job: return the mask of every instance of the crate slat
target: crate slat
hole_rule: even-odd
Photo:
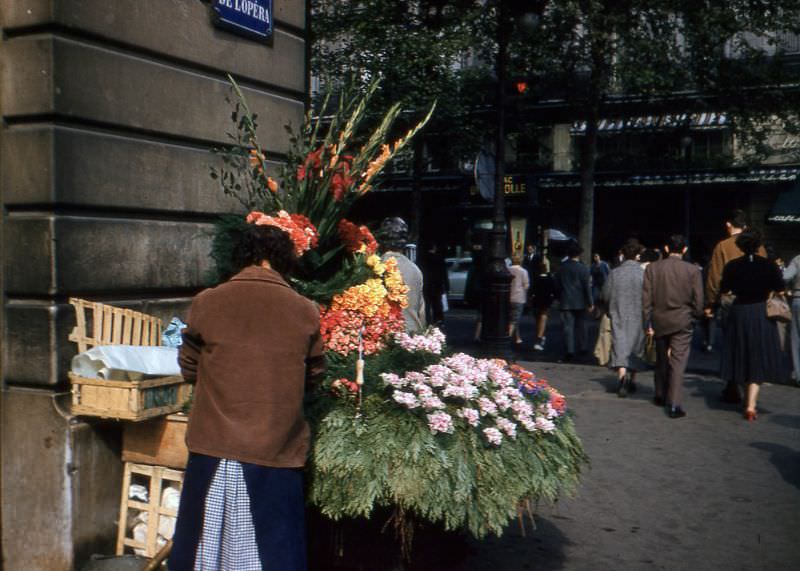
[[[129,309],[125,309],[123,315],[122,340],[122,344],[131,344],[132,335],[132,331],[133,311]]]
[[[157,543],[160,520],[161,516],[177,517],[177,511],[163,507],[161,503],[161,496],[164,488],[170,483],[176,483],[179,490],[182,488],[184,472],[161,466],[146,465],[130,462],[125,462],[125,466],[121,498],[121,506],[116,554],[123,555],[126,548],[139,549],[143,550],[146,557],[152,557],[158,552],[159,548]],[[135,510],[147,513],[147,535],[145,544],[128,535],[127,523],[129,510]],[[148,489],[149,495],[148,502],[129,499],[129,490],[133,475],[138,475],[150,478]]]

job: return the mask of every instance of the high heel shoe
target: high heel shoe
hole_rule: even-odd
[[[758,417],[757,412],[754,410],[745,410],[743,415],[745,420],[749,422],[751,422],[755,421]]]

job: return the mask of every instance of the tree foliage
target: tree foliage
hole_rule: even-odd
[[[468,55],[485,36],[481,31],[485,11],[478,0],[417,0],[402,2],[391,0],[312,0],[312,73],[325,82],[334,82],[353,75],[365,83],[375,78],[381,78],[381,88],[375,99],[384,106],[400,102],[412,118],[425,112],[436,101],[437,109],[426,131],[444,136],[454,158],[473,152],[485,129],[474,112],[485,95],[476,85],[486,86],[487,70],[469,65]]]
[[[565,93],[574,118],[587,122],[580,149],[581,195],[579,238],[587,257],[592,248],[595,162],[597,151],[597,124],[616,97],[625,96],[655,111],[673,106],[684,112],[711,110],[727,112],[740,139],[751,152],[752,160],[761,160],[768,152],[768,135],[776,129],[795,130],[797,123],[797,94],[788,84],[794,82],[793,72],[781,57],[779,40],[781,33],[798,33],[800,24],[800,3],[795,0],[736,0],[722,3],[709,0],[550,0],[541,4],[541,25],[535,40],[515,51],[515,65]]]

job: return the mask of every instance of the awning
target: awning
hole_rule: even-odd
[[[688,113],[652,115],[633,117],[607,118],[601,119],[598,124],[598,131],[603,132],[643,131],[653,131],[672,130],[687,126],[692,130],[709,129],[720,129],[726,126],[728,122],[727,115],[723,112]],[[584,135],[586,128],[586,121],[576,121],[571,128],[571,135]]]
[[[793,186],[779,194],[766,220],[771,223],[796,224],[800,224],[800,182],[795,182]]]
[[[750,169],[736,169],[713,171],[678,171],[630,173],[598,172],[595,177],[595,186],[599,188],[632,188],[669,187],[680,185],[698,186],[743,183],[789,183],[800,179],[800,167],[784,166],[776,167],[761,167]],[[564,188],[580,188],[580,175],[571,171],[570,173],[550,173],[538,176],[538,187],[551,189]]]

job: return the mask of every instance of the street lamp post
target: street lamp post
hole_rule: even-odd
[[[683,159],[685,171],[686,183],[684,189],[684,235],[688,246],[690,242],[691,220],[691,188],[690,165],[690,156],[691,146],[693,141],[690,135],[686,135],[681,138],[681,144],[683,152]]]
[[[510,287],[512,277],[505,262],[507,256],[506,243],[507,235],[506,226],[504,181],[505,151],[505,90],[507,53],[510,25],[505,1],[500,0],[497,7],[498,27],[498,48],[496,58],[497,89],[496,94],[497,119],[495,145],[495,179],[493,205],[493,221],[490,246],[490,260],[487,270],[489,286],[487,294],[488,298],[483,308],[483,340],[488,353],[499,356],[507,356],[510,351],[510,337],[508,328]]]

